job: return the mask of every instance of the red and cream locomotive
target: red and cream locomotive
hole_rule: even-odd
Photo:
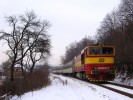
[[[62,66],[55,70],[54,69],[54,73],[69,75],[73,75],[80,78],[85,79],[87,79],[94,82],[100,82],[112,80],[115,78],[115,69],[114,62],[115,52],[115,48],[114,46],[102,45],[91,45],[86,47],[85,47],[78,56],[73,59],[73,60],[66,64]]]

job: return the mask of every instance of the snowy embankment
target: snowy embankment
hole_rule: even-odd
[[[118,73],[116,76],[116,77],[113,82],[122,84],[126,85],[133,86],[133,76],[132,78],[127,75],[126,73],[122,74]]]
[[[111,91],[95,85],[85,82],[75,79],[62,76],[58,75],[51,75],[50,77],[52,82],[53,83],[49,86],[33,92],[30,92],[26,93],[20,97],[15,96],[10,100],[132,100],[132,99],[127,97]]]

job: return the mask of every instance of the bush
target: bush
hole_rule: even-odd
[[[48,67],[41,67],[41,68],[34,70],[31,75],[27,78],[19,77],[18,79],[17,77],[15,78],[13,83],[11,83],[9,78],[5,81],[2,87],[2,93],[10,93],[8,92],[12,91],[12,95],[18,95],[18,96],[23,94],[27,92],[39,89],[43,87],[45,87],[49,85],[50,85],[51,81],[50,83],[49,75],[50,73]]]

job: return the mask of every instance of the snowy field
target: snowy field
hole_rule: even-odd
[[[10,100],[132,100],[132,99],[127,97],[111,91],[95,85],[85,82],[75,79],[62,76],[58,75],[51,75],[50,77],[52,82],[53,83],[49,86],[33,92],[30,92],[26,93],[20,97],[15,96]]]

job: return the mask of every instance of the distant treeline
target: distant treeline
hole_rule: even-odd
[[[64,64],[65,64],[73,59],[74,59],[74,57],[78,55],[79,53],[80,55],[81,50],[84,48],[88,45],[94,44],[95,43],[95,39],[94,41],[91,37],[86,37],[84,38],[78,42],[74,42],[70,44],[70,45],[66,47],[66,50],[65,55],[61,56],[61,63]]]
[[[98,28],[96,36],[96,40],[95,40],[90,37],[86,37],[79,41],[80,42],[75,42],[69,45],[66,49],[66,53],[61,58],[62,64],[64,64],[71,60],[80,53],[81,50],[86,46],[97,42],[94,41],[96,41],[101,44],[106,43],[104,44],[113,45],[116,47],[116,52],[115,63],[119,72],[122,71],[128,71],[130,75],[131,74],[133,73],[133,0],[121,0],[121,2],[118,8],[114,10],[110,13],[107,14],[101,23],[100,27]]]

